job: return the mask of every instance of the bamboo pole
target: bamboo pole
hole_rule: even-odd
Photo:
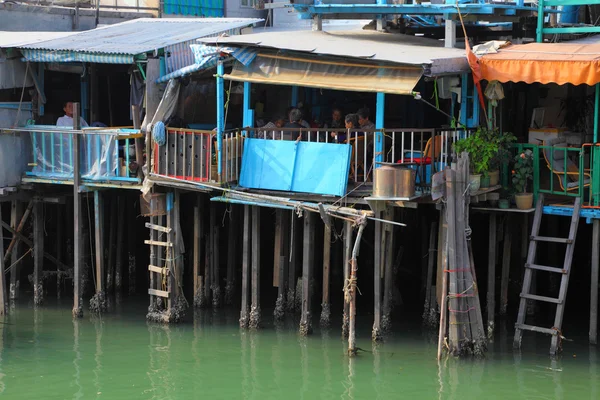
[[[382,296],[381,289],[382,255],[385,248],[385,232],[382,236],[382,223],[377,221],[375,223],[374,248],[374,266],[373,270],[374,290],[374,321],[372,331],[372,340],[375,342],[381,341],[381,306]],[[376,213],[377,218],[382,218],[381,212]]]
[[[351,222],[347,221],[345,222],[344,243],[344,262],[343,266],[344,290],[344,307],[343,311],[342,334],[342,338],[348,338],[349,332],[349,316],[350,312],[349,303],[346,297],[346,290],[350,277],[350,266],[352,247],[353,230]]]
[[[349,305],[349,324],[348,347],[348,352],[349,356],[355,356],[357,351],[356,344],[356,331],[355,327],[356,319],[356,302],[357,280],[357,276],[358,266],[357,259],[359,255],[360,245],[364,229],[366,226],[366,219],[363,219],[360,223],[358,232],[354,244],[350,261],[350,276],[345,289],[346,300]]]

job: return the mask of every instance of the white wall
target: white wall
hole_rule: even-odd
[[[262,10],[256,10],[251,7],[241,7],[241,0],[224,0],[225,4],[224,16],[234,18],[266,18],[266,11]]]

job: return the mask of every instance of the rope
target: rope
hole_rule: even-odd
[[[166,129],[164,123],[161,121],[159,121],[153,126],[152,131],[152,135],[154,142],[155,142],[160,146],[162,146],[166,144]]]
[[[26,65],[26,70],[24,75],[24,79],[20,98],[19,105],[13,126],[17,126],[18,121],[21,111],[24,94],[29,68],[29,60]]]
[[[16,265],[28,254],[34,249],[32,248],[31,248],[16,261],[8,267],[5,269],[5,273],[7,273]]]
[[[468,312],[473,311],[477,309],[474,307],[470,307],[465,310],[454,310],[449,308],[448,312],[459,313],[470,313]]]

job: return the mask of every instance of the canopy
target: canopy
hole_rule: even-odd
[[[497,53],[483,55],[479,60],[483,78],[489,81],[496,80],[503,82],[521,82],[532,83],[536,82],[544,84],[553,83],[562,85],[568,83],[575,85],[585,84],[590,86],[600,83],[600,41],[596,36],[582,41],[558,43],[535,43],[519,45],[513,45],[499,49]]]

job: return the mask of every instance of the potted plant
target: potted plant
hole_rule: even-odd
[[[469,159],[471,167],[470,186],[471,193],[477,192],[482,187],[484,188],[489,187],[489,178],[490,162],[498,154],[498,145],[497,141],[489,139],[490,135],[487,129],[480,127],[468,137],[460,140],[454,143],[454,149],[457,153],[461,153],[465,151],[469,154]]]
[[[518,209],[531,209],[533,205],[533,193],[527,193],[527,182],[533,178],[533,154],[531,150],[527,150],[515,156],[512,178],[513,185],[516,189],[515,200]]]
[[[505,164],[508,164],[511,160],[512,155],[510,149],[511,145],[516,141],[516,137],[510,132],[501,132],[497,129],[488,132],[490,132],[489,140],[497,142],[498,150],[496,156],[494,156],[490,162],[490,169],[489,173],[490,179],[490,186],[495,186],[499,184],[500,167]]]

